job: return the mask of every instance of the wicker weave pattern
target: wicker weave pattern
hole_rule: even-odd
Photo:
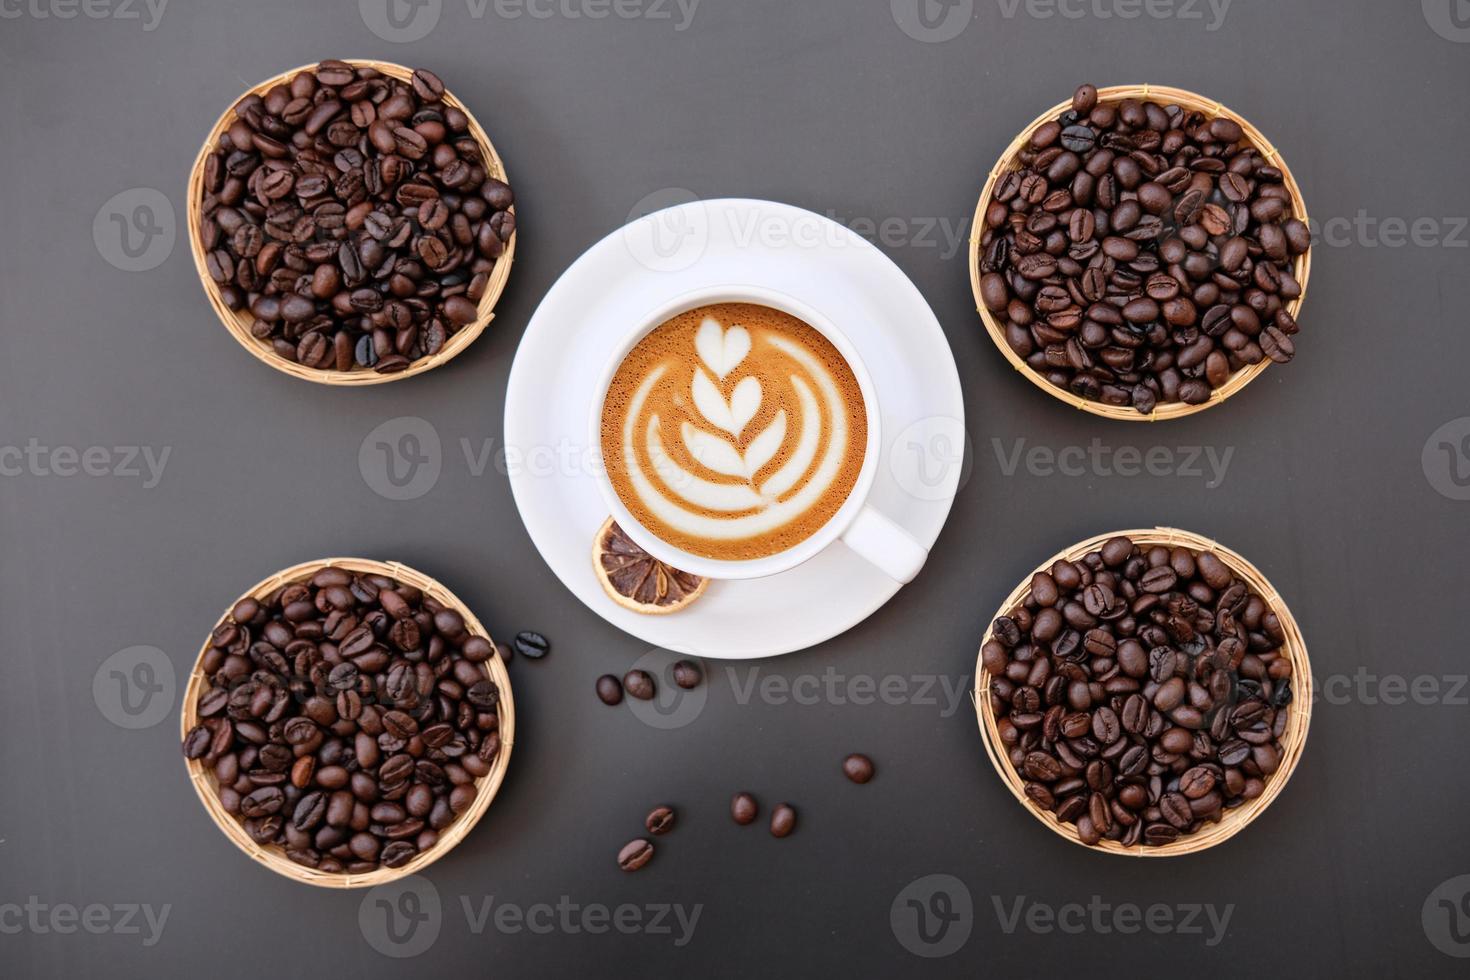
[[[500,689],[498,712],[501,747],[489,774],[477,780],[477,794],[470,808],[440,834],[437,844],[399,869],[381,867],[367,874],[327,873],[290,861],[279,846],[261,847],[246,834],[241,821],[224,810],[218,798],[215,776],[200,760],[186,760],[190,780],[207,813],[228,839],[253,859],[286,878],[312,885],[331,888],[362,888],[386,883],[421,871],[454,848],[466,836],[484,814],[504,781],[514,741],[515,711],[508,674],[498,652],[484,664],[488,676]],[[263,599],[284,585],[307,580],[326,567],[342,568],[352,572],[383,575],[419,589],[427,596],[460,613],[470,634],[491,638],[489,633],[465,604],[439,582],[405,565],[354,558],[329,558],[305,563],[283,570],[259,583],[242,596]],[[199,664],[211,644],[206,640],[193,669],[183,696],[180,735],[181,739],[198,723],[197,704],[207,680]],[[234,602],[220,618],[228,616]]]
[[[1290,610],[1263,574],[1239,554],[1197,534],[1170,528],[1128,530],[1099,535],[1065,549],[1036,567],[1039,572],[1061,559],[1075,561],[1100,548],[1108,539],[1118,535],[1130,537],[1139,547],[1181,545],[1195,551],[1213,551],[1239,579],[1247,583],[1278,617],[1287,637],[1283,649],[1292,664],[1292,698],[1286,729],[1281,738],[1282,756],[1280,767],[1266,780],[1263,795],[1225,812],[1221,821],[1162,846],[1127,846],[1107,838],[1092,847],[1081,842],[1074,824],[1059,821],[1024,794],[1024,780],[1016,770],[1000,737],[989,695],[991,678],[978,655],[975,670],[979,682],[973,693],[980,730],[988,756],[1010,792],[1029,812],[1055,833],[1085,848],[1134,857],[1167,857],[1199,852],[1229,839],[1258,817],[1284,788],[1302,756],[1308,731],[1313,697],[1311,669],[1304,640]],[[1030,593],[1030,574],[1000,605],[996,618],[1021,605]],[[981,644],[992,639],[992,628],[987,628]]]
[[[1223,402],[1259,376],[1271,362],[1266,359],[1235,372],[1208,400],[1196,406],[1178,402],[1161,404],[1147,416],[1128,406],[1115,406],[1084,399],[1051,384],[1014,351],[1006,339],[1003,323],[986,308],[981,296],[980,253],[986,213],[999,177],[1019,167],[1016,157],[1027,145],[1034,131],[1072,107],[1070,99],[1045,112],[1025,128],[1004,151],[984,185],[974,215],[970,240],[969,269],[975,305],[991,338],[1012,366],[1045,392],[1071,406],[1103,417],[1126,421],[1156,421],[1188,416]],[[1199,111],[1209,118],[1225,117],[1241,125],[1247,142],[1283,174],[1283,183],[1290,193],[1293,216],[1307,223],[1307,210],[1298,184],[1278,151],[1249,121],[1218,102],[1182,89],[1144,84],[1099,88],[1099,101],[1111,103],[1133,98]],[[1311,249],[1294,259],[1294,274],[1302,289],[1301,295],[1286,306],[1294,317],[1298,316],[1306,297],[1311,261]]]
[[[209,276],[200,236],[205,161],[235,117],[233,104],[220,118],[208,136],[192,168],[187,189],[187,215],[189,242],[198,274],[212,308],[233,337],[255,357],[274,368],[296,378],[329,385],[361,386],[387,383],[420,374],[446,363],[468,347],[493,319],[495,307],[507,283],[519,234],[519,221],[502,255],[496,260],[478,307],[479,317],[456,332],[437,354],[416,360],[401,372],[385,374],[363,368],[346,371],[309,368],[276,354],[269,342],[258,340],[249,333],[253,318],[248,311],[233,312],[223,301],[218,284]],[[488,174],[508,183],[505,167],[488,136],[464,104],[446,90],[442,102],[464,111],[469,120],[468,131],[478,144]],[[355,67],[369,67],[404,82],[410,81],[412,70],[393,63],[356,59],[341,59]],[[315,68],[315,64],[302,66],[268,79],[241,95],[263,95],[278,84],[287,84],[298,73]]]

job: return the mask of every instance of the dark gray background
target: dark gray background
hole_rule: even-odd
[[[470,473],[459,440],[499,439],[507,372],[527,318],[560,271],[652,191],[683,186],[702,196],[769,196],[856,223],[899,219],[907,230],[880,245],[917,283],[945,325],[964,382],[974,466],[925,573],[866,623],[822,647],[759,665],[757,677],[938,675],[967,688],[979,637],[999,601],[1036,562],[1076,539],[1113,528],[1171,523],[1212,536],[1251,557],[1289,601],[1307,637],[1317,675],[1464,676],[1465,504],[1437,492],[1419,460],[1432,431],[1467,413],[1466,236],[1445,219],[1470,214],[1465,168],[1470,47],[1438,34],[1416,2],[1235,0],[1218,31],[1205,19],[1042,18],[987,0],[953,41],[921,44],[898,29],[887,2],[703,0],[686,31],[675,20],[469,15],[464,0],[449,0],[428,38],[398,45],[373,35],[350,0],[174,3],[160,21],[19,16],[0,19],[0,199],[8,228],[0,284],[0,444],[172,447],[163,481],[22,474],[0,478],[0,902],[172,904],[162,941],[145,950],[139,936],[0,932],[0,971],[13,976],[320,975],[458,972],[482,976],[1041,975],[1100,956],[1103,974],[1180,971],[1446,977],[1459,966],[1426,938],[1420,907],[1441,881],[1470,872],[1464,765],[1465,703],[1383,704],[1374,687],[1317,704],[1306,755],[1283,797],[1248,831],[1204,855],[1160,863],[1094,855],[1054,837],[1010,798],[985,759],[970,705],[737,702],[750,668],[709,664],[708,706],[687,728],[662,732],[594,700],[594,677],[624,670],[648,648],[583,609],[547,570],[523,531],[502,472]],[[300,887],[248,861],[213,828],[192,795],[177,746],[177,712],[141,732],[112,725],[91,696],[93,674],[112,652],[139,644],[162,648],[182,683],[216,614],[257,579],[302,559],[350,553],[405,561],[453,587],[501,637],[536,627],[554,641],[550,658],[511,663],[520,730],[506,787],[472,836],[428,873],[446,908],[438,942],[402,964],[374,952],[357,926],[361,895]],[[1296,363],[1272,370],[1223,408],[1157,428],[1111,423],[1063,408],[1006,367],[975,316],[964,262],[927,223],[964,237],[984,174],[1017,129],[1082,82],[1150,81],[1208,92],[1251,118],[1286,154],[1316,218],[1436,218],[1444,245],[1387,247],[1365,236],[1317,248]],[[353,392],[296,382],[249,359],[216,321],[201,293],[183,231],[187,170],[208,127],[245,87],[289,67],[331,56],[374,57],[435,68],[494,136],[517,189],[522,241],[494,326],[451,366],[400,384]],[[668,935],[471,934],[459,898],[527,906],[566,897],[579,904],[703,903],[693,942],[676,949]],[[1004,932],[994,907],[1023,895],[1042,903],[1234,903],[1226,937]],[[1223,486],[1197,476],[1068,475],[1003,467],[1019,440],[1057,450],[1072,446],[1234,450]],[[425,417],[444,439],[444,475],[426,497],[397,503],[374,494],[358,470],[358,446],[373,427],[404,414]],[[158,269],[129,274],[104,261],[89,232],[103,201],[129,187],[157,187],[174,203],[179,239]],[[964,881],[976,909],[968,943],[946,960],[913,957],[889,929],[889,906],[909,881],[938,872]],[[612,859],[653,803],[678,805],[682,823],[643,873],[623,875]],[[786,841],[729,823],[725,801],[741,787],[800,807],[800,830]],[[871,753],[880,773],[866,788],[845,783],[837,764],[852,749]]]

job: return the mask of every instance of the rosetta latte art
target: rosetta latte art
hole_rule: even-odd
[[[711,558],[746,559],[777,553],[803,540],[826,523],[847,498],[861,469],[867,438],[866,410],[853,371],[827,339],[804,322],[773,309],[745,304],[720,304],[679,315],[654,330],[628,355],[616,374],[604,408],[602,441],[609,474],[620,499],[650,532],[682,550]]]

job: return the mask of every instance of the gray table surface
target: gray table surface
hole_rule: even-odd
[[[673,0],[429,0],[389,21],[382,0],[286,3],[9,0],[0,6],[0,199],[10,232],[0,252],[0,971],[10,976],[436,976],[1039,975],[1099,958],[1098,974],[1463,975],[1470,926],[1464,600],[1470,434],[1465,90],[1470,71],[1470,10],[1464,0],[1216,0],[960,0],[916,20],[914,2]],[[769,197],[829,214],[872,238],[913,278],[941,318],[964,380],[972,467],[926,571],[869,621],[822,647],[757,665],[710,665],[704,705],[671,730],[595,701],[592,681],[649,653],[574,601],[532,549],[497,465],[506,377],[520,336],[542,293],[581,251],[670,187],[700,195]],[[1007,368],[975,317],[962,245],[983,176],[1016,130],[1082,81],[1167,83],[1209,93],[1245,114],[1281,147],[1322,226],[1296,363],[1269,372],[1225,407],[1167,426],[1122,426],[1063,408]],[[304,888],[249,862],[213,828],[193,798],[177,747],[177,698],[205,631],[240,591],[278,568],[321,555],[355,553],[405,561],[449,583],[500,636],[536,627],[555,644],[547,660],[510,664],[521,726],[507,784],[482,823],[408,898]],[[1154,524],[1188,527],[1243,551],[1288,599],[1308,639],[1320,692],[1306,755],[1286,792],[1254,826],[1217,850],[1173,862],[1121,860],[1067,845],[1021,811],[986,762],[966,692],[983,626],[1018,578],[1049,553],[1098,531]],[[335,55],[433,66],[493,133],[518,190],[523,241],[494,326],[451,366],[401,384],[350,392],[301,383],[251,361],[217,323],[201,293],[183,231],[185,177],[203,134],[243,88],[284,69]],[[438,482],[410,502],[380,496],[358,452],[376,426],[408,415],[425,418],[442,441]],[[679,806],[681,824],[643,873],[621,874],[612,858],[657,802]],[[786,841],[729,822],[725,801],[740,788],[800,807],[800,830]],[[843,781],[837,763],[851,750],[872,754],[880,775],[864,788]]]

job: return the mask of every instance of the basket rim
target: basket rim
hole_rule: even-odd
[[[1003,326],[982,300],[979,253],[985,229],[985,215],[998,179],[1015,167],[1015,158],[1037,128],[1071,108],[1070,98],[1043,113],[1021,130],[989,171],[973,214],[969,245],[969,272],[975,306],[991,339],[1009,363],[1029,381],[1062,403],[1100,417],[1131,422],[1152,422],[1187,417],[1224,402],[1262,374],[1271,363],[1268,358],[1233,372],[1225,385],[1213,390],[1208,400],[1196,406],[1174,401],[1157,407],[1147,416],[1128,406],[1114,406],[1082,398],[1054,386],[1017,355],[1006,340]],[[1186,89],[1144,83],[1099,87],[1098,102],[1115,102],[1130,98],[1177,104],[1213,117],[1225,117],[1238,123],[1245,132],[1244,139],[1282,171],[1284,186],[1289,190],[1294,218],[1309,223],[1305,199],[1297,182],[1280,151],[1249,120],[1222,103]],[[1297,318],[1307,296],[1313,247],[1295,258],[1293,269],[1302,293],[1285,308]]]
[[[209,275],[199,232],[202,221],[203,173],[207,157],[215,150],[219,137],[235,119],[235,110],[241,100],[252,94],[261,95],[304,71],[316,70],[320,60],[285,71],[245,90],[227,107],[211,129],[193,163],[187,184],[186,213],[189,242],[197,273],[213,311],[232,337],[258,360],[294,378],[331,386],[364,386],[384,384],[420,375],[453,359],[475,341],[495,317],[495,309],[507,285],[520,233],[519,221],[501,256],[496,260],[480,302],[476,320],[457,331],[437,354],[416,360],[401,372],[384,374],[368,369],[339,370],[309,368],[276,354],[270,345],[249,335],[249,319],[229,309],[221,300],[219,286]],[[463,111],[468,119],[468,131],[476,141],[493,177],[510,183],[503,160],[472,112],[446,87],[442,102]],[[409,81],[413,70],[401,64],[371,59],[344,58],[334,59],[356,67],[368,67],[402,81]],[[517,213],[514,203],[508,211]]]
[[[505,780],[515,739],[514,699],[509,676],[498,649],[483,665],[487,675],[500,689],[500,703],[497,709],[501,747],[490,773],[476,780],[477,795],[469,810],[458,816],[440,835],[436,844],[399,869],[381,867],[366,873],[324,872],[289,861],[280,845],[259,846],[245,833],[242,822],[224,810],[218,799],[215,776],[198,760],[184,759],[189,780],[207,814],[229,841],[259,864],[291,880],[323,888],[352,889],[380,885],[421,872],[459,845],[485,814]],[[416,588],[461,614],[469,631],[495,642],[471,609],[442,583],[402,563],[354,557],[338,557],[306,561],[278,571],[240,595],[216,620],[217,624],[230,616],[235,604],[247,597],[262,598],[284,585],[305,580],[326,567],[336,567],[360,573],[385,575]],[[205,677],[200,665],[211,644],[207,636],[184,685],[180,715],[180,740],[198,723],[197,702]]]
[[[1128,846],[1105,838],[1095,845],[1083,844],[1073,824],[1061,822],[1024,795],[1024,780],[1016,770],[1003,746],[988,695],[992,678],[983,665],[983,653],[977,652],[975,667],[976,686],[971,692],[984,749],[1003,784],[1033,817],[1056,834],[1089,851],[1138,858],[1167,858],[1199,853],[1229,840],[1256,820],[1284,790],[1302,757],[1309,732],[1314,692],[1310,662],[1305,641],[1291,610],[1263,573],[1240,554],[1214,540],[1186,530],[1161,526],[1150,529],[1119,530],[1092,536],[1063,549],[1035,567],[1005,599],[987,625],[979,647],[993,639],[993,622],[1029,596],[1031,576],[1061,559],[1076,560],[1116,536],[1127,536],[1140,546],[1165,545],[1212,551],[1241,579],[1247,582],[1278,616],[1288,640],[1282,645],[1293,667],[1291,709],[1282,741],[1282,762],[1266,781],[1263,795],[1227,812],[1223,819],[1195,833],[1158,847]]]

